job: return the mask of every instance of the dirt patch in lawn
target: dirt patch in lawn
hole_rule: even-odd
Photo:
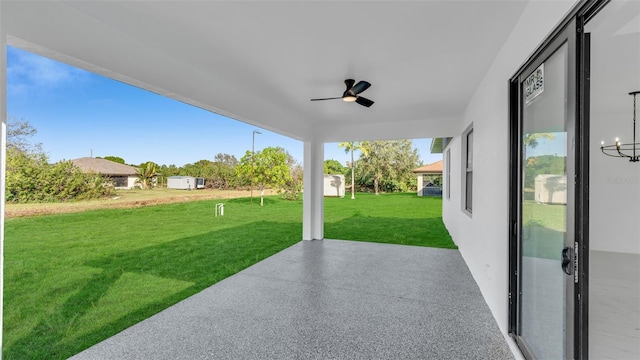
[[[153,189],[143,190],[138,189],[134,190],[124,190],[118,191],[117,195],[107,199],[61,203],[50,203],[16,204],[7,203],[5,207],[5,218],[10,218],[34,216],[50,214],[68,213],[79,212],[90,210],[112,208],[131,208],[181,202],[206,200],[215,199],[228,199],[246,197],[251,197],[251,192],[247,190],[218,190],[206,189],[189,191],[185,190],[165,189]],[[253,190],[253,197],[259,201],[260,193],[258,190]],[[274,195],[274,191],[267,190],[264,195]]]

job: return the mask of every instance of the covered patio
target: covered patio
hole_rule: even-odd
[[[459,252],[455,250],[335,240],[301,242],[238,273],[73,357],[72,360],[125,359],[416,359],[512,359],[513,355]]]
[[[509,196],[509,109],[508,80],[577,1],[478,1],[148,1],[0,1],[0,107],[6,108],[6,45],[14,46],[244,122],[285,135],[304,143],[304,193],[302,233],[302,242],[79,354],[75,359],[124,358],[430,358],[443,359],[512,358],[505,336],[509,330]],[[323,146],[331,142],[444,137],[454,139],[447,147],[447,193],[442,219],[460,251],[324,240]],[[369,107],[339,99],[348,78],[372,83],[363,96],[376,103]],[[474,193],[473,214],[464,207],[464,190],[485,189]],[[464,168],[475,149],[472,183],[467,186]],[[475,139],[469,149],[460,145],[471,129]],[[316,102],[309,99],[338,96],[336,100]],[[6,111],[1,112],[2,126],[6,132]],[[3,171],[6,163],[2,144],[0,154]]]

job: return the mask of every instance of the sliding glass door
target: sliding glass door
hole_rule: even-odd
[[[575,85],[575,37],[571,31],[565,30],[558,36],[522,70],[512,83],[512,92],[517,92],[517,98],[512,93],[512,114],[516,115],[517,123],[512,138],[512,144],[517,147],[512,172],[515,176],[512,199],[515,210],[514,239],[516,243],[515,256],[515,306],[513,313],[515,317],[514,336],[526,357],[534,359],[573,359],[573,346],[575,259],[575,197],[574,193],[575,161],[575,106],[576,102]],[[567,29],[576,28],[571,22]]]

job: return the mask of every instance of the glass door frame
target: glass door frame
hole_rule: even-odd
[[[565,360],[574,358],[573,334],[574,330],[572,318],[574,313],[574,266],[576,258],[573,254],[574,249],[575,229],[575,187],[571,185],[576,173],[575,158],[576,151],[575,146],[576,111],[575,113],[576,95],[575,49],[576,42],[574,29],[576,22],[571,20],[537,56],[533,57],[514,79],[513,89],[517,91],[518,120],[516,125],[517,135],[514,143],[517,147],[518,157],[515,164],[518,171],[516,179],[517,202],[515,207],[517,214],[515,230],[517,240],[516,244],[517,248],[517,289],[515,300],[517,307],[516,319],[517,327],[513,337],[527,359],[535,359],[535,355],[527,344],[532,345],[536,334],[523,334],[526,326],[523,317],[523,307],[534,300],[524,296],[523,292],[528,289],[521,276],[525,274],[523,261],[524,245],[522,241],[524,228],[523,212],[524,202],[522,195],[523,191],[524,149],[523,138],[526,118],[524,116],[525,112],[523,88],[523,84],[529,76],[540,66],[546,63],[558,51],[567,45],[566,91],[564,105],[566,115],[564,126],[566,134],[567,149],[565,174],[567,179],[566,212],[566,226],[562,248],[568,249],[568,254],[570,259],[569,274],[564,274],[562,268],[558,266],[555,273],[559,278],[564,280],[563,292],[555,294],[558,298],[552,300],[564,301],[564,319],[560,319],[559,325],[565,324],[563,333],[564,339],[553,339],[563,344]],[[559,260],[561,254],[557,253]]]
[[[521,246],[520,242],[521,220],[520,205],[522,148],[520,140],[522,114],[520,81],[522,76],[546,59],[566,41],[573,42],[569,50],[569,76],[568,83],[569,99],[573,98],[572,124],[574,135],[573,150],[568,155],[573,154],[573,159],[567,159],[567,167],[572,166],[571,172],[574,176],[573,183],[569,178],[566,185],[573,188],[573,217],[568,219],[567,232],[571,231],[574,239],[574,251],[573,256],[574,270],[572,292],[574,296],[567,296],[566,319],[566,358],[588,359],[588,340],[589,232],[589,91],[590,49],[589,36],[584,31],[585,24],[607,4],[610,0],[582,0],[564,18],[517,71],[509,81],[509,146],[510,152],[509,175],[509,254],[508,331],[526,358],[534,358],[519,337],[522,328],[519,323],[520,295],[520,280],[519,275]]]

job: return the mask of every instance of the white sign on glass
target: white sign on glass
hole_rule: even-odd
[[[525,79],[524,84],[525,99],[525,103],[528,104],[544,92],[544,64],[541,64],[535,71]]]

